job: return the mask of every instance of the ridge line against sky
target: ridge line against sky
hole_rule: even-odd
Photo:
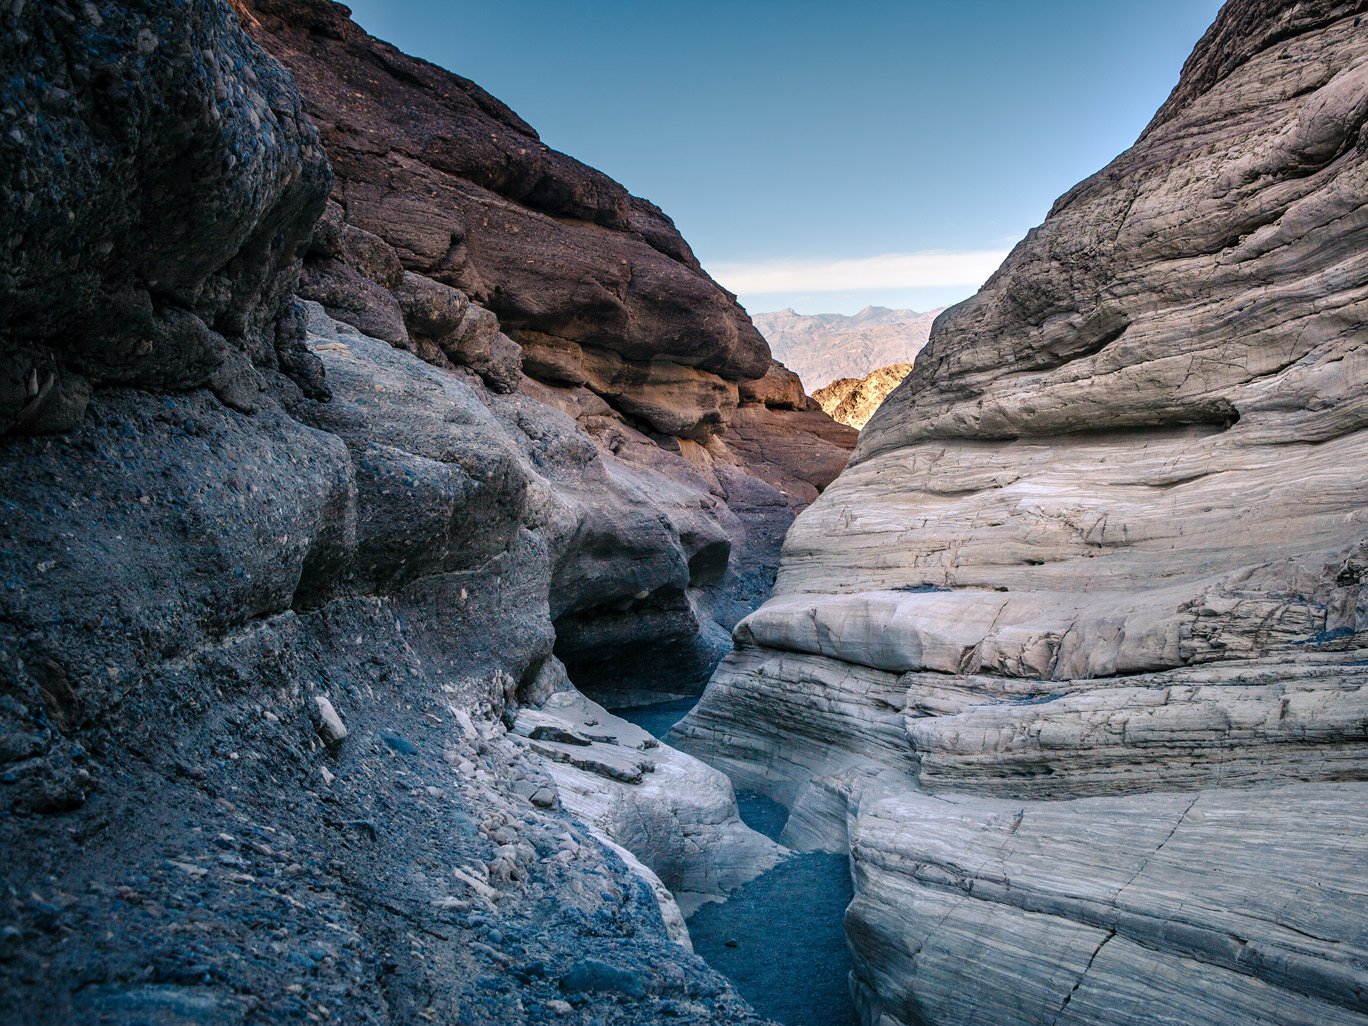
[[[358,23],[380,38],[475,81],[532,124],[547,144],[597,168],[665,209],[707,269],[753,312],[791,307],[804,313],[853,313],[868,305],[927,310],[969,297],[1026,231],[1041,222],[1053,201],[1132,144],[1175,84],[1182,64],[1219,9],[1219,0],[1148,0],[1143,4],[1062,0],[854,0],[838,9],[817,0],[597,0],[587,5],[558,0],[347,0]]]

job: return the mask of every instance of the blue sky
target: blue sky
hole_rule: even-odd
[[[534,125],[547,143],[595,166],[666,209],[707,267],[754,312],[792,305],[801,312],[853,312],[869,304],[925,309],[965,298],[1061,194],[1131,144],[1175,83],[1182,63],[1219,8],[1218,0],[848,0],[842,5],[801,0],[496,0],[348,0],[357,20],[374,34],[478,82]]]

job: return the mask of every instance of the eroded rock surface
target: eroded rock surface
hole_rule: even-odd
[[[867,1023],[1368,1023],[1361,810],[1368,796],[1364,567],[1368,541],[1368,364],[1361,345],[1368,298],[1368,215],[1365,211],[1368,31],[1357,4],[1234,0],[1196,48],[1173,95],[1133,148],[1062,198],[975,298],[943,314],[911,374],[865,426],[854,462],[790,532],[774,598],[737,628],[738,647],[674,736],[687,749],[792,805],[788,841],[851,851],[858,892],[846,918]]]
[[[169,388],[211,387],[231,405],[250,407],[261,385],[253,366],[293,373],[306,388],[318,386],[289,307],[309,229],[318,216],[330,179],[322,148],[287,74],[242,34],[231,11],[222,3],[196,4],[170,18],[154,0],[136,0],[104,15],[92,4],[11,4],[0,17],[0,62],[7,69],[0,154],[0,280],[0,432],[61,430],[79,423],[94,386],[111,385]]]
[[[817,390],[813,397],[827,414],[839,422],[861,430],[885,399],[902,381],[912,369],[912,363],[899,363],[879,368],[861,378],[840,378]]]
[[[519,712],[572,692],[557,653],[630,651],[651,633],[641,664],[674,680],[704,673],[729,642],[723,627],[761,597],[788,519],[838,472],[853,438],[795,394],[733,301],[699,272],[662,214],[571,160],[536,147],[513,114],[471,85],[461,125],[443,120],[434,163],[523,218],[580,222],[555,244],[611,284],[621,245],[643,254],[626,297],[560,297],[556,311],[534,311],[521,257],[486,239],[472,268],[511,298],[505,307],[471,277],[452,284],[425,245],[460,249],[445,220],[474,208],[431,199],[397,120],[364,138],[394,138],[394,165],[371,192],[348,193],[352,155],[326,120],[323,146],[339,149],[336,185],[288,73],[237,26],[247,6],[210,0],[189,4],[9,4],[0,18],[8,89],[0,121],[0,357],[6,369],[0,429],[0,1020],[26,1023],[495,1022],[758,1022],[724,981],[681,947],[673,903],[650,870],[570,811],[543,760],[507,732]],[[522,373],[527,352],[511,330],[574,343],[602,315],[609,345],[581,352],[585,383],[546,383]],[[349,28],[354,66],[450,86],[460,80],[371,46]],[[298,30],[336,40],[341,8],[303,3],[290,12]],[[519,182],[491,180],[507,149],[535,151]],[[706,814],[725,827],[736,807],[713,773]],[[801,457],[787,424],[804,424],[817,455]],[[728,443],[726,417],[746,413],[753,428]],[[507,132],[491,151],[484,131]]]
[[[513,730],[546,762],[546,769],[555,780],[567,810],[634,854],[660,879],[687,918],[705,901],[720,899],[781,861],[785,849],[741,823],[731,782],[720,771],[659,742],[646,731],[614,715],[573,690],[556,694],[539,708],[520,711]]]
[[[250,0],[243,15],[249,30],[293,72],[333,165],[336,185],[304,264],[300,295],[320,303],[330,315],[444,369],[474,374],[490,392],[523,395],[526,421],[566,414],[603,457],[603,473],[583,484],[580,528],[552,586],[558,652],[574,679],[601,689],[699,689],[728,645],[728,631],[768,593],[790,520],[842,469],[856,436],[818,410],[794,374],[772,361],[765,342],[733,297],[707,276],[667,216],[605,175],[543,145],[533,128],[477,85],[369,37],[331,0]]]

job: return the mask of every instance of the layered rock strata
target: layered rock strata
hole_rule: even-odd
[[[912,372],[865,427],[853,464],[797,522],[787,541],[775,597],[736,628],[738,651],[721,666],[698,709],[673,734],[685,748],[792,805],[791,841],[850,851],[858,891],[846,921],[856,961],[853,983],[866,1023],[1368,1023],[1362,808],[1368,799],[1368,614],[1362,594],[1368,548],[1368,363],[1361,345],[1368,304],[1367,28],[1355,3],[1232,0],[1193,53],[1173,94],[1133,148],[1062,198],[975,298],[943,314]]]
[[[543,145],[533,128],[477,85],[369,37],[332,0],[251,0],[243,10],[247,28],[293,72],[337,176],[330,202],[306,259],[300,294],[323,305],[329,314],[440,367],[474,373],[491,392],[518,393],[569,415],[615,470],[624,502],[591,493],[579,551],[586,557],[560,565],[553,588],[559,654],[575,678],[601,689],[700,688],[727,645],[727,631],[769,592],[783,534],[793,518],[843,468],[855,434],[831,420],[806,396],[796,376],[771,360],[767,345],[733,297],[708,277],[666,214],[601,173]],[[661,562],[661,523],[676,539],[671,573],[638,574],[627,568]],[[663,503],[656,498],[661,477],[669,478]]]
[[[437,162],[466,168],[458,193],[503,160],[482,142],[487,116],[546,173],[481,194],[534,221],[545,208],[606,240],[600,248],[566,244],[610,279],[622,247],[643,253],[626,304],[564,298],[559,313],[500,306],[470,278],[451,285],[421,247],[470,211],[446,194],[436,203],[399,144],[369,222],[333,121],[321,146],[287,72],[242,31],[228,2],[12,5],[0,17],[0,53],[13,73],[0,117],[0,236],[8,247],[0,290],[0,417],[0,876],[0,1020],[29,1023],[526,1022],[756,1022],[723,980],[682,949],[674,903],[651,872],[607,836],[630,837],[630,823],[580,822],[543,757],[507,729],[521,712],[574,693],[558,655],[600,638],[606,651],[653,633],[673,677],[703,671],[728,642],[718,622],[741,615],[768,583],[737,551],[774,552],[788,520],[842,465],[850,435],[810,408],[792,376],[775,367],[738,307],[695,269],[661,216],[570,160],[540,148],[496,100],[411,62],[356,34],[334,5],[299,5],[291,23],[323,40],[345,32],[358,66],[455,88],[442,102],[473,120],[446,125]],[[725,781],[680,755],[678,779],[699,780],[693,805],[672,793],[680,840],[713,847],[710,829],[765,857],[770,847],[741,828]],[[603,392],[529,378],[515,329],[576,342],[600,315],[612,344],[585,355]],[[474,267],[512,296],[525,260],[488,242]],[[621,393],[659,410],[656,423],[608,404]],[[691,406],[698,380],[720,395],[715,419]],[[810,425],[811,455],[779,426]],[[647,856],[669,878],[669,837]],[[698,890],[724,889],[729,868],[717,865]],[[598,224],[623,209],[637,227]],[[406,225],[410,236],[381,237],[380,224]],[[765,512],[753,531],[738,516],[751,507]],[[323,149],[338,149],[335,187]]]
[[[885,399],[902,381],[912,369],[912,363],[899,363],[879,368],[861,378],[840,378],[814,392],[813,397],[827,414],[837,421],[858,429],[862,429]]]

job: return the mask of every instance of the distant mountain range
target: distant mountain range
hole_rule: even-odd
[[[894,364],[910,363],[926,341],[933,321],[942,309],[925,312],[870,306],[853,315],[829,314],[801,315],[790,309],[752,315],[752,320],[769,342],[774,357],[799,374],[806,390],[811,393],[840,378],[863,379],[877,369]]]

